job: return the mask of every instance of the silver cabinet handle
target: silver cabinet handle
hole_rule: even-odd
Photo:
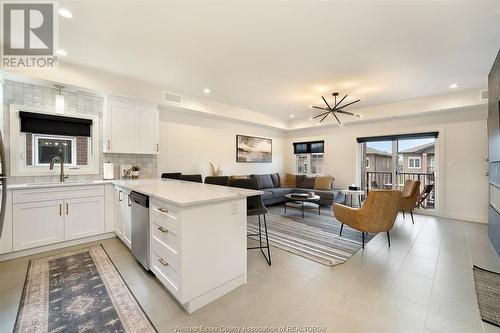
[[[119,191],[119,200],[121,203],[122,200],[122,196],[121,198],[122,191]]]
[[[130,208],[131,204],[131,198],[129,193],[128,198],[128,205]]]
[[[59,216],[62,216],[62,204],[59,204]]]
[[[110,141],[108,138],[107,143],[107,149],[110,149]]]
[[[66,215],[70,214],[69,213],[69,205],[70,204],[66,203]]]
[[[165,267],[168,266],[168,263],[162,258],[161,257],[158,261]]]
[[[159,149],[159,145],[157,142],[156,146],[156,150],[158,153]]]
[[[166,234],[167,232],[168,234],[168,230],[165,228],[161,226],[157,228],[159,229],[158,230],[161,232]]]
[[[168,213],[168,210],[166,208],[162,208],[160,207],[156,209],[159,209],[157,210],[163,213]]]

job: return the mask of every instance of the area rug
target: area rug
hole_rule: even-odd
[[[334,218],[331,208],[326,206],[321,206],[321,215],[319,215],[317,210],[306,211],[303,220],[299,209],[287,208],[287,214],[284,213],[284,205],[277,205],[267,207],[270,213],[266,215],[267,221],[270,245],[298,255],[303,257],[328,266],[332,266],[344,263],[348,259],[360,249],[362,248],[362,236],[360,232],[344,225],[342,236],[339,235],[341,223]],[[249,233],[254,233],[258,232],[258,220],[257,216],[249,216],[247,227]],[[375,234],[369,234],[365,236],[365,244],[375,236]],[[258,237],[251,237],[257,240]],[[263,224],[261,229],[264,230]]]
[[[481,317],[483,321],[491,324],[500,327],[500,274],[474,266],[473,271],[476,293]]]
[[[128,288],[101,245],[67,252],[30,261],[16,322],[14,332],[101,332],[157,332]]]

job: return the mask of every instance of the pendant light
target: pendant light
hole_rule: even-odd
[[[65,101],[64,97],[61,92],[62,89],[65,88],[64,86],[60,85],[55,85],[55,88],[58,89],[58,93],[55,97],[55,112],[59,114],[64,114]]]

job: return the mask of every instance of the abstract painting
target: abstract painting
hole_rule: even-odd
[[[254,137],[250,136],[240,135],[236,135],[237,158],[237,162],[256,163],[272,163],[272,140],[267,138]]]

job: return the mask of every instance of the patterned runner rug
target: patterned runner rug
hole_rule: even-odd
[[[331,207],[321,206],[321,215],[319,215],[317,210],[309,210],[305,212],[304,220],[302,219],[300,210],[288,207],[286,216],[284,212],[284,205],[267,206],[270,212],[267,216],[268,231],[271,245],[328,266],[332,266],[344,263],[347,260],[362,247],[362,237],[361,232],[355,230],[345,225],[343,231],[342,236],[339,236],[341,223],[333,217],[333,213]],[[248,233],[254,233],[258,232],[258,220],[257,216],[250,216],[248,219]],[[365,244],[375,236],[375,234],[368,234],[365,240]],[[257,240],[258,237],[251,237]],[[262,223],[262,231],[264,227]]]
[[[489,271],[473,265],[473,272],[478,303],[481,317],[483,321],[491,324],[500,327],[500,274],[495,272]]]
[[[14,332],[101,332],[156,332],[156,330],[126,285],[101,245],[67,252],[30,261]]]

